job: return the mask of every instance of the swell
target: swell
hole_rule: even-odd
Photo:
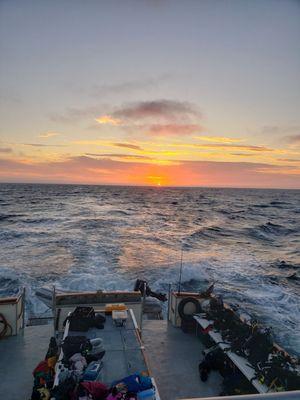
[[[288,235],[296,234],[297,232],[295,229],[291,228],[281,225],[270,222],[267,222],[267,223],[259,225],[249,228],[246,229],[247,234],[251,237],[258,240],[265,240],[270,241],[275,239],[276,238],[280,237],[284,237]]]

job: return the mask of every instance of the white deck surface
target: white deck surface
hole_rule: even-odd
[[[142,340],[145,346],[147,360],[150,368],[150,372],[155,379],[162,400],[172,400],[188,398],[217,396],[221,391],[222,378],[217,372],[211,371],[207,382],[202,382],[199,377],[198,364],[203,358],[201,353],[204,348],[199,339],[194,335],[183,333],[181,329],[174,327],[166,321],[162,320],[146,320],[143,324]]]
[[[51,335],[53,335],[53,325],[32,326],[26,327],[23,334],[22,332],[17,336],[10,337],[0,340],[0,398],[4,400],[26,400],[30,399],[33,385],[33,378],[32,371],[40,361],[44,359],[47,351]]]

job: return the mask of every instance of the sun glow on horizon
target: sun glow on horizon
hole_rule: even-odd
[[[168,180],[166,176],[156,175],[148,175],[146,178],[146,180],[147,184],[151,183],[151,186],[156,186],[158,187],[165,186],[168,184]]]

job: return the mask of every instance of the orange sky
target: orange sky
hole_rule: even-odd
[[[276,187],[297,188],[299,183],[299,169],[291,166],[277,166],[269,164],[228,162],[196,161],[185,161],[170,165],[160,165],[145,163],[112,160],[108,158],[96,158],[84,156],[79,156],[60,161],[53,161],[47,162],[24,160],[20,161],[0,160],[0,181],[25,182],[105,184],[167,186],[208,186],[231,187],[252,187],[269,188]]]
[[[117,8],[114,2],[92,2],[88,5],[75,3],[70,10],[63,1],[42,3],[2,2],[0,17],[0,106],[0,182],[35,182],[175,186],[264,187],[300,188],[300,65],[299,30],[300,8],[298,2],[229,2],[210,1],[137,2],[133,8],[127,0],[119,2]]]

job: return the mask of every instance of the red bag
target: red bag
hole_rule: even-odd
[[[40,362],[33,371],[33,374],[34,378],[37,374],[41,373],[48,374],[50,372],[50,368],[49,368],[47,360],[44,360]]]
[[[107,397],[108,393],[108,389],[107,386],[99,382],[93,381],[88,381],[84,382],[81,382],[81,385],[87,390],[89,394],[91,394],[94,400],[103,400]]]

